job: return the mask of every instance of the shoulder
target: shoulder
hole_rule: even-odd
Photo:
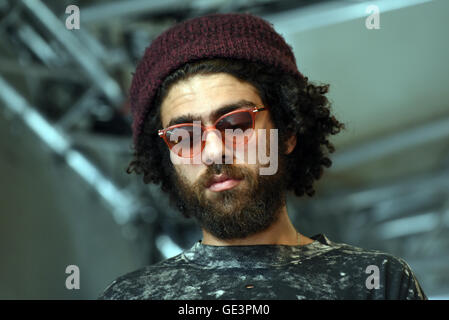
[[[393,273],[402,273],[406,274],[411,271],[410,267],[405,260],[392,254],[378,250],[372,249],[367,249],[343,243],[335,243],[334,245],[337,253],[343,258],[344,262],[362,267],[375,266],[386,272]]]
[[[346,275],[350,275],[353,280],[358,279],[356,283],[363,287],[369,286],[368,281],[373,280],[373,283],[378,280],[379,286],[373,292],[377,297],[381,297],[385,299],[427,299],[414,273],[409,265],[404,259],[389,253],[371,249],[366,249],[343,243],[332,242],[326,238],[326,245],[333,249],[327,252],[325,259],[328,265],[334,265],[337,272]]]
[[[328,260],[331,256],[334,259],[338,260],[338,265],[345,266],[355,269],[373,269],[372,266],[376,267],[383,272],[386,272],[394,274],[406,274],[411,271],[410,267],[405,260],[392,254],[378,250],[372,249],[368,249],[344,243],[333,242],[326,238],[327,244],[333,250],[330,250]]]
[[[312,237],[320,242],[319,246],[323,251],[327,252],[329,256],[336,258],[341,258],[340,262],[360,264],[360,263],[369,262],[385,265],[386,263],[393,264],[395,267],[404,268],[408,266],[404,260],[389,253],[373,249],[368,249],[344,243],[335,242],[330,240],[323,234]]]
[[[182,254],[139,269],[121,276],[116,279],[110,284],[106,288],[98,298],[100,300],[122,300],[153,299],[153,294],[152,293],[161,287],[165,281],[179,277],[183,273],[186,265]]]

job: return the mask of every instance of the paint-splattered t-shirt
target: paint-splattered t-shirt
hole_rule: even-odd
[[[331,242],[323,233],[312,237],[315,242],[300,246],[278,245],[224,246],[203,245],[200,240],[191,248],[176,256],[120,277],[108,286],[99,299],[168,299],[172,300],[191,299],[236,299],[240,300],[261,299],[427,299],[409,265],[403,260],[386,253],[373,250],[366,250],[346,244]]]

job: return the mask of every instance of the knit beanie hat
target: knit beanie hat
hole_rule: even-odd
[[[154,101],[159,88],[165,78],[174,71],[188,62],[201,59],[214,58],[226,58],[243,59],[253,62],[257,62],[276,67],[297,77],[304,77],[298,70],[292,49],[285,41],[283,37],[276,32],[270,23],[257,16],[245,13],[231,13],[227,14],[212,14],[187,20],[175,25],[158,36],[145,51],[144,55],[138,65],[130,86],[130,104],[133,117],[132,127],[134,144],[136,145],[149,110],[154,107]]]

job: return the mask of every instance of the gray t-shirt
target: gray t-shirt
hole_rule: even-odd
[[[315,242],[301,246],[275,245],[219,246],[203,245],[200,240],[191,248],[176,256],[119,277],[107,287],[99,299],[154,299],[158,300],[233,299],[242,300],[261,299],[277,300],[298,299],[427,299],[409,265],[403,260],[392,255],[374,250],[367,250],[345,244],[331,242],[323,233],[312,237]]]

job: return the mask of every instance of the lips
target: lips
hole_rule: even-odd
[[[207,188],[211,191],[217,192],[231,189],[238,185],[240,183],[240,179],[231,178],[225,174],[219,174],[221,175],[216,175],[211,178],[206,184],[206,188]]]

